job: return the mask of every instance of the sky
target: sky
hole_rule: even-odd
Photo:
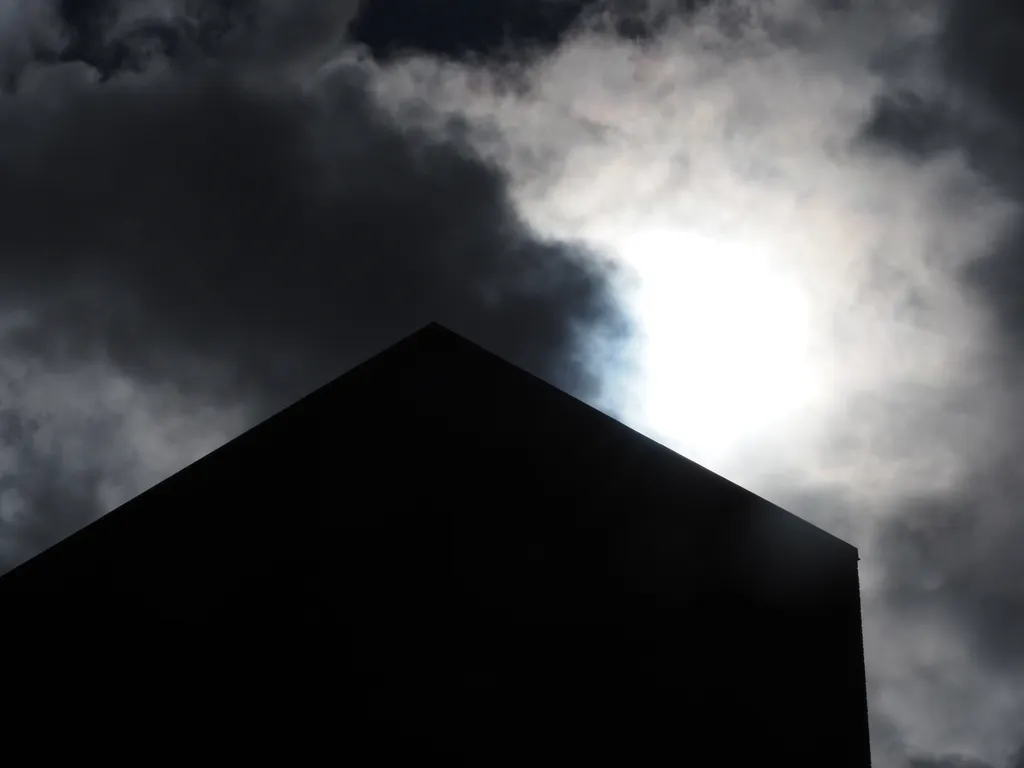
[[[1024,98],[1024,7],[1006,0],[397,0],[7,0],[0,16],[0,572],[14,566],[430,320],[440,321],[658,440],[859,546],[873,759],[876,768],[1022,768],[1024,761],[1024,476],[1019,457],[1024,444]]]

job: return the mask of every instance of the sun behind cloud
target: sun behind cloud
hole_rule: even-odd
[[[622,293],[642,332],[636,348],[640,375],[632,393],[631,420],[640,428],[657,434],[695,460],[718,462],[767,429],[782,426],[816,395],[822,381],[811,354],[811,316],[809,300],[798,283],[773,263],[769,249],[757,244],[711,237],[684,230],[655,228],[624,235],[612,241],[629,277]]]

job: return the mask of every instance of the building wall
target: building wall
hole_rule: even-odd
[[[358,757],[361,765],[422,761],[427,753],[468,765],[768,765],[861,768],[868,765],[864,680],[855,553],[817,530],[543,387],[517,388],[498,372],[477,369],[470,377],[426,354],[402,358],[401,376],[372,377],[373,367],[237,441],[83,533],[53,558],[0,583],[0,611],[22,631],[4,633],[3,650],[27,661],[7,684],[6,695],[77,702],[78,723],[100,726],[111,717],[157,739],[248,754],[292,750]],[[53,639],[75,644],[77,660]]]
[[[400,404],[361,428],[358,413],[345,420],[371,460],[354,473],[381,515],[379,525],[360,508],[358,530],[324,540],[349,539],[347,581],[366,585],[366,604],[375,617],[362,636],[367,659],[380,649],[379,701],[394,703],[396,719],[422,724],[422,732],[449,748],[470,750],[481,764],[561,764],[571,759],[653,764],[694,759],[711,765],[783,760],[791,768],[820,765],[863,768],[868,762],[856,551],[738,488],[628,432],[618,431],[539,389],[522,398],[505,392],[499,379],[465,388],[440,380],[433,392],[410,372],[392,395]],[[325,493],[328,520],[347,530],[346,508]],[[325,450],[325,477],[351,459]],[[416,412],[417,430],[407,429]]]

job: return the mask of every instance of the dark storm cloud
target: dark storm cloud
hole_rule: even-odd
[[[501,176],[461,151],[398,132],[381,119],[356,85],[336,81],[314,96],[287,91],[253,93],[225,76],[86,90],[68,96],[55,110],[31,103],[11,105],[2,116],[8,139],[0,151],[6,173],[0,180],[0,219],[7,302],[31,301],[49,322],[28,336],[34,345],[59,328],[61,343],[85,350],[98,343],[121,365],[156,371],[173,347],[243,361],[249,381],[269,375],[270,354],[320,360],[323,372],[429,317],[438,316],[483,335],[550,376],[566,381],[560,363],[571,340],[570,319],[595,319],[602,310],[601,280],[572,250],[532,240],[508,205]],[[516,282],[528,280],[537,288],[515,293]],[[487,304],[488,288],[498,290],[493,306]]]
[[[233,15],[168,3],[100,3],[48,31],[51,49],[47,56],[12,58],[12,94],[0,100],[0,307],[12,320],[1,341],[7,356],[70,375],[96,361],[142,385],[172,385],[180,396],[253,405],[249,421],[268,414],[427,321],[440,320],[578,395],[594,395],[598,382],[586,364],[585,335],[603,329],[618,333],[623,327],[607,288],[603,268],[578,247],[535,237],[510,205],[504,175],[455,139],[442,142],[396,125],[373,105],[356,63],[319,71],[309,50],[328,52],[349,20],[322,3],[250,3]],[[8,441],[21,448],[20,475],[2,479],[20,498],[19,534],[30,552],[90,514],[79,510],[89,490],[52,497],[56,488],[93,488],[102,466],[83,469],[79,476],[17,431],[36,428],[8,410]],[[98,445],[105,438],[99,426],[91,434]]]

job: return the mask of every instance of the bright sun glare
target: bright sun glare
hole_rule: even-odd
[[[768,253],[743,244],[723,242],[686,232],[659,229],[618,239],[615,249],[633,275],[625,293],[640,334],[637,350],[641,384],[633,393],[630,419],[634,425],[697,461],[717,463],[728,459],[728,455],[773,427],[782,427],[811,396],[816,385],[810,352],[810,314],[807,298],[797,285],[771,264]]]

